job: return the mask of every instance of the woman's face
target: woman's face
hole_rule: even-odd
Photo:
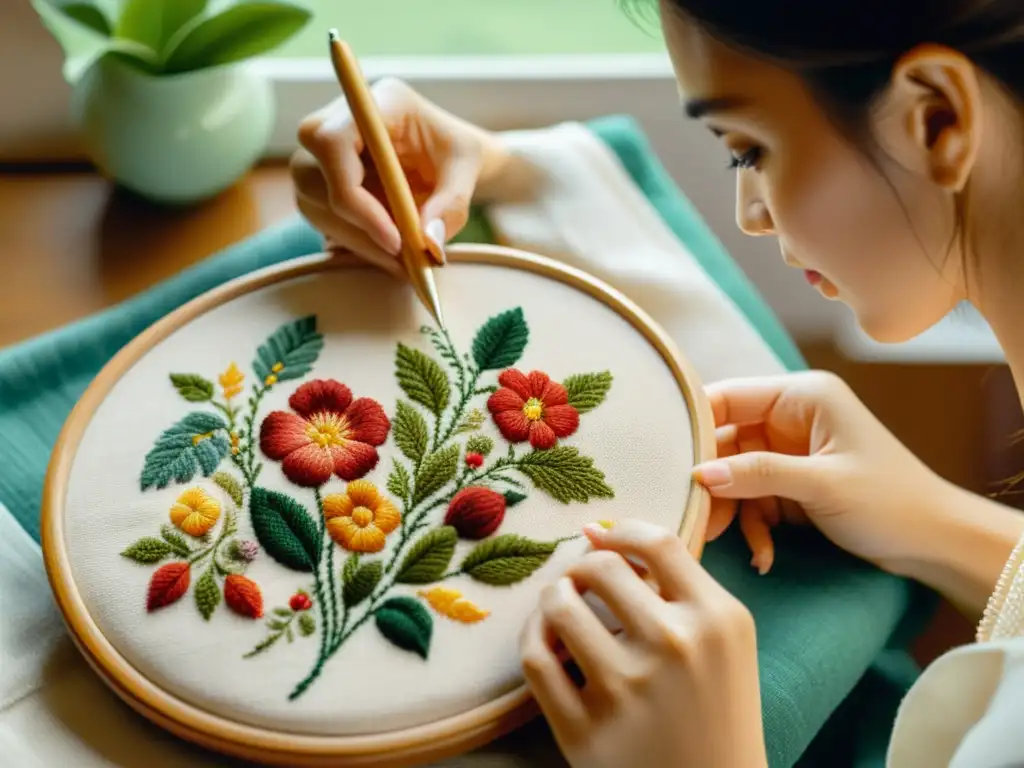
[[[809,284],[827,298],[840,300],[852,308],[865,332],[879,341],[899,342],[921,333],[942,318],[964,297],[959,250],[953,248],[955,215],[950,196],[921,173],[912,173],[879,152],[874,165],[867,152],[852,145],[829,121],[798,75],[737,52],[715,41],[663,2],[661,21],[686,112],[704,123],[721,141],[737,174],[737,224],[747,234],[777,236],[784,263],[802,271]],[[892,131],[893,116],[873,116],[873,130]]]

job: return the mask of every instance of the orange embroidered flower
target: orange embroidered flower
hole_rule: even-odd
[[[219,382],[222,388],[225,399],[230,400],[242,392],[242,384],[244,380],[244,375],[233,361],[228,368],[219,376]]]
[[[555,446],[558,439],[574,434],[579,424],[579,412],[568,403],[568,394],[565,388],[542,372],[534,371],[527,376],[515,369],[509,369],[499,374],[498,381],[501,386],[488,400],[488,407],[496,424],[504,437],[512,443],[529,441],[536,450],[546,450]]]
[[[384,443],[390,428],[390,422],[380,404],[369,398],[354,399],[349,388],[336,380],[313,380],[299,387],[289,399],[289,405],[296,413],[277,411],[270,413],[260,427],[260,447],[269,458],[282,461],[282,471],[293,482],[304,487],[316,487],[323,484],[334,474],[344,480],[355,480],[363,477],[377,465],[379,458],[376,447]]]
[[[323,507],[327,530],[332,539],[344,548],[352,552],[371,553],[379,552],[385,547],[387,535],[396,529],[401,521],[401,513],[387,498],[380,493],[374,484],[366,480],[357,480],[348,484],[345,494],[330,494],[323,499]]]
[[[207,533],[216,523],[219,518],[221,510],[220,505],[215,499],[199,487],[194,487],[182,493],[170,509],[170,518],[173,524],[185,533],[195,537],[199,537]]]

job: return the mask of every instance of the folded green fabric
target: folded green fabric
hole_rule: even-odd
[[[792,766],[886,646],[909,606],[909,585],[843,555],[810,531],[786,530],[779,536],[777,566],[763,579],[749,565],[749,552],[735,532],[709,546],[705,560],[710,571],[749,606],[757,620],[766,736],[772,766]],[[105,312],[0,352],[0,499],[33,537],[39,539],[38,515],[44,472],[59,430],[79,396],[106,362],[142,330],[188,300],[234,277],[320,249],[319,237],[302,221],[293,221],[256,236]],[[590,127],[610,147],[667,224],[791,369],[805,366],[799,352],[774,315],[659,164],[638,127],[628,117],[595,120]],[[490,239],[485,220],[478,213],[459,240]],[[823,746],[824,765],[849,764],[850,752],[842,761]]]

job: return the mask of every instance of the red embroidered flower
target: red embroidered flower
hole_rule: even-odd
[[[528,440],[536,450],[546,450],[554,447],[558,439],[574,434],[579,424],[579,412],[569,404],[567,390],[542,372],[534,371],[527,376],[515,369],[509,369],[499,374],[498,381],[501,386],[488,400],[488,407],[503,436],[511,442],[523,442]]]
[[[299,387],[290,397],[289,404],[296,414],[280,411],[271,412],[261,424],[260,445],[262,450],[270,459],[282,461],[282,471],[293,482],[301,486],[316,487],[325,483],[333,473],[345,481],[360,479],[375,467],[379,459],[376,447],[384,443],[390,428],[390,422],[380,404],[369,398],[353,399],[349,388],[336,380],[313,380]]]
[[[308,595],[304,591],[299,591],[290,598],[289,605],[292,611],[299,612],[309,610],[312,606],[312,602]]]
[[[464,459],[466,466],[474,469],[479,468],[483,465],[484,461],[483,455],[479,453],[470,451],[466,453]]]
[[[445,518],[445,525],[454,527],[460,538],[478,540],[491,535],[500,527],[506,513],[506,500],[502,495],[486,487],[472,486],[460,490],[451,501]]]

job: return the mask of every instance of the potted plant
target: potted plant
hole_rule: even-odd
[[[107,177],[152,200],[169,203],[189,203],[209,198],[232,184],[257,161],[266,147],[276,114],[270,81],[245,63],[287,41],[309,21],[312,12],[293,0],[32,0],[35,9],[64,52],[63,76],[73,88],[72,113],[93,162]]]

